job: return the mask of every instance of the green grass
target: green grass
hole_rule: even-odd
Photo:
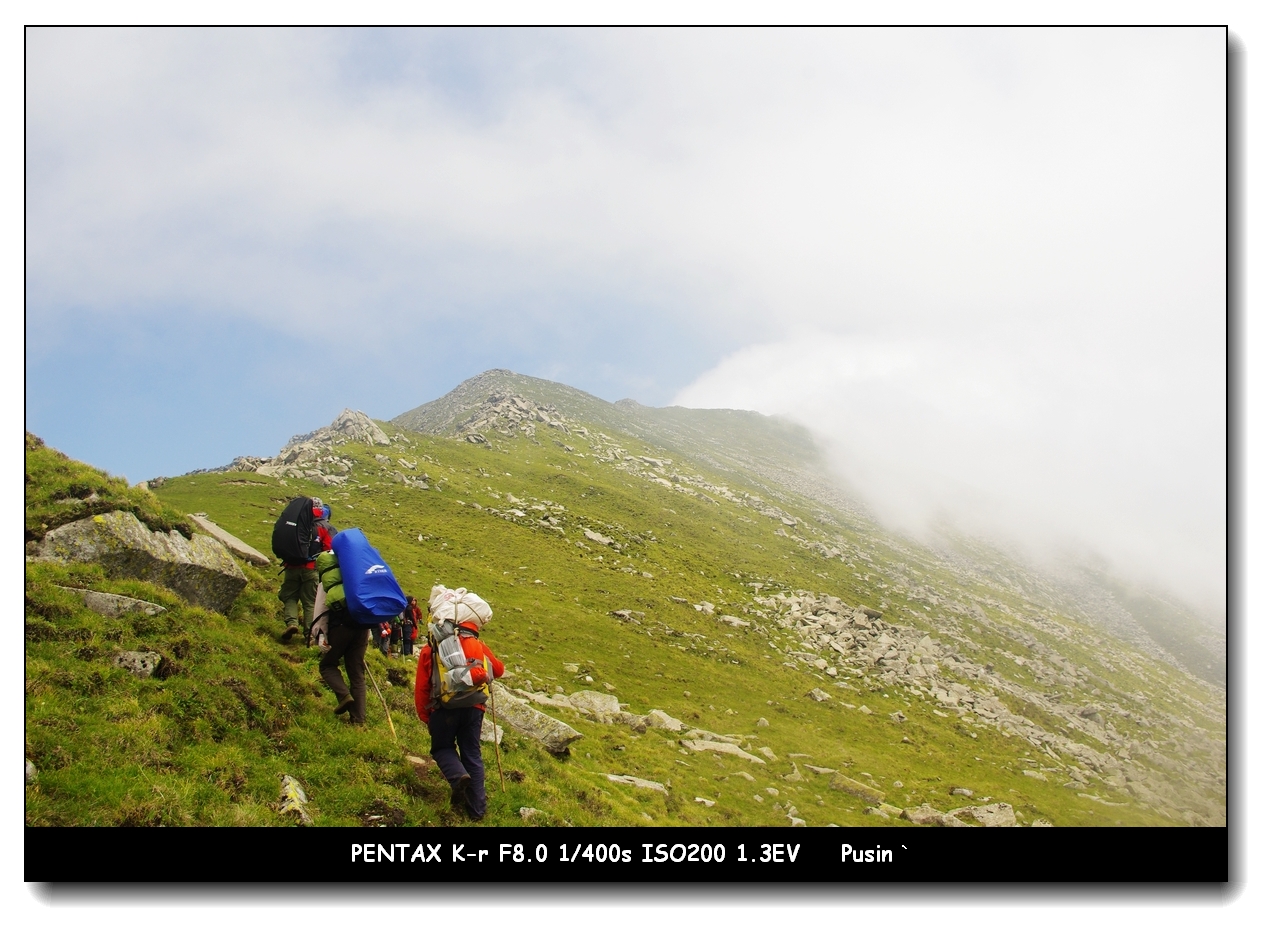
[[[810,824],[869,825],[885,822],[805,765],[828,767],[876,784],[897,807],[927,802],[943,811],[966,801],[948,794],[956,785],[1013,805],[1026,822],[1042,817],[1058,825],[1177,823],[1098,783],[1093,792],[1119,807],[1081,798],[1054,773],[1046,784],[1021,775],[1029,757],[1056,764],[1021,738],[937,715],[927,699],[851,677],[848,688],[783,664],[789,634],[759,612],[750,583],[766,593],[801,589],[834,594],[850,605],[886,606],[885,617],[935,633],[934,620],[957,627],[976,647],[962,649],[1031,684],[1031,672],[997,653],[1029,656],[1014,596],[977,581],[974,596],[1007,606],[1009,613],[988,607],[982,623],[901,594],[917,582],[953,594],[969,591],[929,554],[888,546],[878,530],[787,493],[777,503],[800,519],[794,534],[842,548],[846,558],[828,558],[777,533],[782,523],[712,494],[707,501],[562,450],[560,436],[542,427],[538,442],[495,438],[493,448],[411,432],[387,454],[412,459],[431,476],[428,491],[395,484],[373,449],[350,443],[340,450],[356,464],[343,489],[240,473],[192,475],[168,480],[153,496],[109,486],[115,498],[171,524],[197,510],[266,554],[276,514],[295,494],[318,495],[333,505],[336,526],[362,528],[392,566],[405,589],[423,600],[437,581],[478,591],[495,609],[484,637],[512,672],[506,684],[550,692],[592,689],[615,693],[637,714],[659,707],[692,727],[747,736],[746,748],[772,747],[778,760],[760,765],[729,756],[688,753],[673,734],[595,723],[570,712],[545,709],[585,734],[567,757],[554,757],[529,739],[509,733],[501,754],[508,781],[501,791],[491,746],[485,747],[490,793],[489,823],[518,825],[520,806],[545,811],[545,822],[576,825],[787,825],[789,806]],[[317,676],[317,651],[280,643],[276,576],[248,568],[250,584],[226,617],[196,609],[157,587],[103,577],[97,568],[27,565],[27,751],[41,778],[27,789],[27,824],[282,824],[274,805],[283,773],[305,785],[318,823],[349,825],[388,811],[408,825],[451,823],[446,787],[435,771],[419,776],[404,758],[428,752],[427,732],[412,711],[412,671],[371,651],[370,667],[392,711],[396,740],[371,689],[368,727],[359,731],[333,719],[333,700]],[[87,483],[90,466],[43,466],[54,451],[28,450],[39,471],[36,495],[28,481],[28,519],[45,523],[68,482]],[[84,609],[57,582],[140,596],[170,607],[165,616],[106,619]],[[1042,640],[1127,693],[1137,681],[1102,669],[1079,624],[1065,617],[1071,638]],[[162,679],[138,680],[111,665],[112,652],[135,647],[158,651],[173,664]],[[679,458],[673,466],[773,503],[771,490]],[[755,624],[741,631],[690,608],[703,600]],[[606,774],[629,774],[666,784],[668,796],[611,783]],[[1200,686],[1161,670],[1178,699],[1200,695]],[[611,436],[632,454],[657,452],[635,438]],[[613,538],[619,550],[585,539],[586,528]],[[811,687],[824,687],[834,699],[820,705],[806,697]],[[644,614],[633,622],[611,616],[619,608]],[[1163,741],[1164,729],[1135,729]],[[899,725],[888,716],[899,709],[909,718]],[[571,437],[580,454],[593,450]]]

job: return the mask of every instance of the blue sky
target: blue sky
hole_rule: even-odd
[[[894,525],[917,534],[938,519],[1035,546],[1092,549],[1146,579],[1188,578],[1187,596],[1220,601],[1225,559],[1224,32],[1219,30],[497,31],[492,30],[27,31],[26,164],[26,426],[52,445],[134,481],[274,452],[291,435],[326,423],[346,405],[388,419],[493,366],[562,381],[611,400],[748,408],[795,417],[819,431],[842,477]]]

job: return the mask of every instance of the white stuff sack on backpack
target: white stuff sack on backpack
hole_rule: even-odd
[[[465,622],[472,622],[481,627],[491,619],[492,610],[488,603],[476,594],[468,592],[465,588],[449,589],[441,584],[432,588],[429,603],[429,610],[433,619],[451,621],[455,624]]]

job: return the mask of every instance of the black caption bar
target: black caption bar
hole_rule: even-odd
[[[829,882],[1226,882],[1228,878],[1228,830],[1224,828],[1176,828],[976,829],[960,832],[938,828],[508,828],[471,826],[438,829],[274,828],[29,828],[25,829],[25,881],[107,882],[166,881],[449,881],[472,880],[512,882]]]

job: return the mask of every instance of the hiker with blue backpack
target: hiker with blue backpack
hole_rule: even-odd
[[[325,596],[328,646],[319,663],[319,673],[339,700],[333,712],[337,716],[347,712],[351,724],[364,724],[366,715],[365,656],[371,629],[396,616],[406,605],[405,596],[388,565],[360,530],[352,528],[333,536],[331,550],[318,556],[315,562]],[[346,682],[339,666],[341,661],[347,674]]]
[[[451,807],[479,821],[486,813],[484,770],[480,745],[485,704],[490,698],[493,679],[504,675],[504,667],[478,636],[493,612],[486,601],[462,588],[450,590],[441,585],[433,588],[429,604],[431,620],[426,645],[421,649],[415,685],[415,707],[420,720],[427,724],[431,737],[431,754],[451,788]]]

